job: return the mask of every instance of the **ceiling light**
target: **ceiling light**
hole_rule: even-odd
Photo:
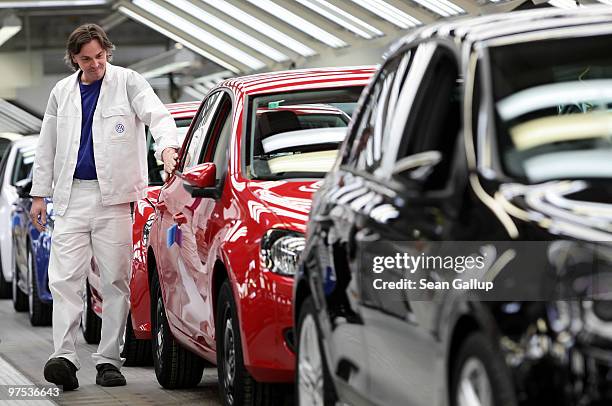
[[[17,34],[22,28],[21,20],[13,14],[9,14],[9,15],[2,19],[2,26],[0,29],[0,46],[4,44],[8,40]]]
[[[246,0],[250,3],[260,8],[281,20],[316,39],[333,48],[340,48],[348,45],[346,42],[315,25],[301,17],[278,5],[270,0]]]
[[[575,1],[571,0],[551,0],[547,3],[556,7],[566,9],[570,9],[577,8],[578,6]]]
[[[351,0],[355,3],[376,15],[397,26],[404,29],[411,28],[421,24],[421,21],[409,15],[381,0]]]
[[[215,63],[228,69],[235,73],[239,73],[241,70],[228,62],[217,57],[198,46],[187,40],[162,27],[145,17],[124,6],[121,6],[117,9],[132,19],[141,23],[169,38],[181,44]]]
[[[295,0],[299,3],[335,23],[341,26],[357,35],[367,39],[371,39],[375,36],[383,36],[384,33],[372,26],[354,16],[324,0]]]
[[[48,1],[16,1],[0,2],[0,8],[31,8],[54,7],[66,7],[81,6],[104,5],[108,3],[108,0],[50,0]]]
[[[460,14],[465,12],[463,9],[447,0],[413,0],[428,9],[434,12],[443,17],[447,17]]]
[[[247,46],[272,59],[277,62],[282,62],[290,59],[286,55],[273,48],[253,37],[240,30],[223,20],[209,13],[189,2],[185,0],[164,0],[171,4],[207,24],[224,33]]]
[[[189,21],[171,12],[167,9],[150,0],[133,0],[133,4],[139,7],[145,11],[157,17],[181,31],[201,41],[211,47],[254,70],[263,69],[266,64],[249,54],[241,50]]]
[[[183,49],[175,48],[170,50],[146,59],[129,66],[127,67],[139,73],[147,80],[152,78],[179,71],[196,63],[196,55],[192,52],[181,47]]]
[[[287,48],[305,57],[317,54],[314,50],[291,37],[256,18],[239,8],[223,0],[199,0],[215,8],[263,35],[273,40]]]

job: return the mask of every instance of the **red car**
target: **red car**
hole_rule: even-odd
[[[200,382],[205,360],[217,364],[221,394],[226,405],[281,404],[289,395],[271,384],[294,381],[293,323],[291,306],[293,278],[299,254],[303,248],[305,227],[310,209],[312,196],[324,175],[332,168],[351,116],[361,93],[373,73],[373,67],[300,70],[262,74],[226,80],[213,89],[202,103],[182,147],[177,171],[162,188],[156,207],[157,216],[151,229],[148,262],[151,278],[152,341],[155,370],[159,383],[166,388],[195,386]]]
[[[147,254],[149,230],[155,213],[154,208],[161,186],[166,178],[163,169],[163,163],[154,157],[154,144],[151,133],[147,130],[149,187],[147,191],[147,196],[135,203],[133,219],[133,252],[132,269],[130,281],[130,296],[131,310],[126,327],[125,343],[122,356],[126,358],[126,365],[145,365],[152,363],[151,352],[151,336],[149,290],[149,284],[147,268]],[[81,323],[84,337],[88,343],[98,343],[100,339],[102,300],[99,290],[99,274],[95,265],[92,260],[92,271],[89,275],[85,301],[86,305]],[[174,119],[179,131],[179,140],[182,142],[199,107],[200,102],[166,104],[166,107]]]

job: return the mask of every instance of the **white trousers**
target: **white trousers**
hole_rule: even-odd
[[[129,306],[129,275],[131,268],[132,241],[131,236],[131,211],[129,203],[109,206],[102,206],[98,181],[74,180],[67,209],[63,216],[56,216],[53,233],[48,272],[49,276],[49,287],[53,297],[53,311],[52,322],[53,328],[54,352],[50,358],[63,357],[69,360],[80,370],[80,364],[75,347],[76,338],[79,333],[81,317],[83,310],[83,291],[87,275],[91,266],[92,254],[96,261],[100,274],[101,295],[103,299],[101,340],[97,350],[92,356],[96,364],[110,363],[120,369],[125,360],[119,356],[124,343],[124,335]]]

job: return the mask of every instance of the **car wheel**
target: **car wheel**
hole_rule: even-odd
[[[46,326],[51,325],[52,317],[52,305],[42,302],[39,297],[38,290],[38,285],[36,275],[35,261],[30,248],[27,252],[28,276],[28,302],[30,321],[32,326]]]
[[[94,312],[92,304],[92,295],[90,286],[87,280],[83,292],[83,310],[81,318],[81,328],[84,339],[89,344],[99,344],[101,336],[102,319]]]
[[[221,397],[225,406],[243,405],[248,406],[273,405],[291,405],[291,390],[289,385],[262,383],[255,381],[248,372],[244,364],[239,324],[236,307],[229,282],[226,280],[222,285],[218,295],[216,324],[217,370]]]
[[[13,306],[15,311],[19,312],[28,311],[28,296],[20,289],[18,285],[19,279],[19,272],[16,264],[15,263],[12,281],[12,296]]]
[[[121,357],[125,358],[124,366],[145,366],[152,365],[151,340],[141,340],[136,338],[132,326],[131,314],[128,314],[125,333],[125,341],[121,356]]]
[[[177,343],[171,333],[167,318],[162,296],[161,289],[158,278],[155,274],[152,279],[151,290],[151,302],[152,312],[151,316],[152,324],[152,342],[153,362],[157,379],[160,385],[167,389],[187,388],[196,386],[201,380],[204,366],[204,362],[201,358],[182,347]]]
[[[337,398],[322,349],[320,332],[317,324],[315,307],[312,298],[308,297],[302,304],[298,321],[296,369],[296,376],[297,398],[296,403],[300,406],[319,406],[336,404]]]
[[[452,369],[451,382],[451,405],[456,406],[469,406],[475,404],[483,406],[516,406],[517,402],[510,373],[503,360],[499,357],[492,344],[483,333],[477,332],[470,335],[465,339],[460,348]]]

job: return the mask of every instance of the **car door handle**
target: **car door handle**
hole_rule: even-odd
[[[165,203],[166,202],[160,201],[156,203],[155,206],[158,210],[163,211],[167,210],[167,207]]]

